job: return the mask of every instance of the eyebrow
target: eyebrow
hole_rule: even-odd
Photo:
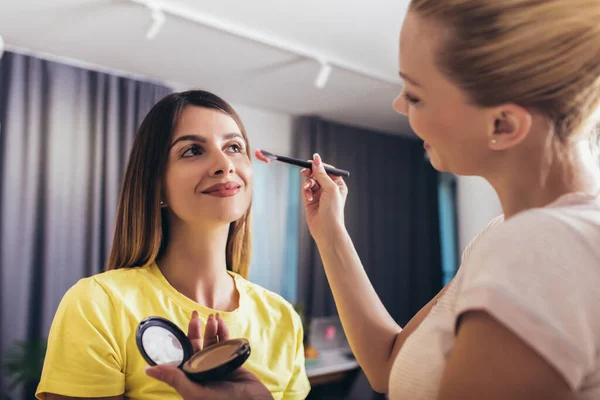
[[[406,81],[407,81],[412,84],[419,87],[421,86],[420,84],[406,74],[402,72],[399,72],[400,77]]]
[[[201,143],[207,143],[207,138],[203,136],[191,134],[192,135],[186,135],[178,137],[169,147],[169,151],[176,143],[183,141],[189,141]],[[245,142],[244,138],[241,134],[236,132],[228,133],[222,135],[222,140],[229,140],[235,138],[241,139]]]

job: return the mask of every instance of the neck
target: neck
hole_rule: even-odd
[[[497,170],[502,173],[491,173],[484,177],[495,189],[503,209],[504,215],[507,219],[522,211],[533,208],[543,207],[553,202],[565,194],[579,192],[590,194],[596,194],[600,189],[600,175],[598,169],[598,160],[593,157],[587,141],[579,141],[569,145],[567,151],[558,152],[554,151],[551,159],[547,159],[533,157],[534,151],[527,154],[516,154],[512,156],[507,156]]]
[[[172,286],[182,294],[200,304],[213,309],[224,311],[231,311],[237,308],[238,294],[232,277],[227,273],[226,258],[226,246],[229,228],[229,224],[207,225],[194,225],[181,221],[171,214],[169,220],[169,231],[168,244],[163,255],[158,263],[162,273]]]

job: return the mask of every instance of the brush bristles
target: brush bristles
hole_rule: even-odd
[[[277,158],[275,155],[267,151],[261,150],[262,155],[269,159],[274,160],[278,159]]]

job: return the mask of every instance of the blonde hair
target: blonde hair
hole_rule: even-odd
[[[150,111],[142,123],[135,137],[124,179],[120,195],[113,241],[107,270],[142,266],[153,262],[162,255],[168,241],[168,227],[165,209],[161,208],[160,202],[168,157],[168,149],[172,134],[183,109],[188,106],[198,106],[218,110],[230,116],[237,124],[247,144],[246,149],[248,157],[252,157],[246,131],[238,115],[232,106],[214,94],[204,91],[194,90],[185,92],[170,94],[158,102]],[[240,219],[230,224],[226,250],[227,269],[247,278],[249,270],[251,251],[251,206]]]
[[[441,45],[437,55],[438,68],[467,93],[473,103],[486,107],[509,103],[514,103],[547,116],[560,139],[566,139],[575,133],[587,130],[600,101],[600,0],[412,0],[409,9],[422,17],[438,21],[452,33]]]

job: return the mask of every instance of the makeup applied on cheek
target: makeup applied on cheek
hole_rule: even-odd
[[[255,154],[258,159],[262,161],[267,163],[271,161],[278,161],[289,164],[305,168],[312,169],[312,163],[310,162],[288,157],[276,155],[267,151],[263,150],[256,150]],[[325,171],[329,174],[334,176],[338,176],[349,177],[351,172],[345,170],[329,167],[325,167]]]
[[[245,339],[231,339],[222,341],[195,353],[187,335],[172,322],[162,317],[153,316],[142,320],[138,326],[136,334],[136,342],[139,350],[146,362],[152,366],[166,364],[174,366],[182,370],[191,380],[199,383],[211,381],[220,380],[244,364],[249,357],[251,352],[250,343]]]

